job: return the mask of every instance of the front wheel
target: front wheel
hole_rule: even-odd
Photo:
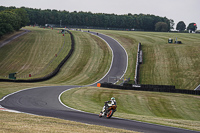
[[[100,119],[102,116],[102,112],[100,112],[99,117]]]
[[[107,113],[107,117],[106,115],[107,118],[111,118],[114,112],[115,111],[111,110]]]

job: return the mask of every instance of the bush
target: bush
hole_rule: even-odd
[[[155,31],[163,32],[167,32],[168,31],[168,27],[167,23],[163,22],[159,22],[155,24]]]

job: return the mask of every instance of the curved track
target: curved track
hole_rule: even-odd
[[[104,118],[98,119],[98,115],[77,111],[64,106],[60,103],[59,98],[60,94],[64,91],[73,88],[82,86],[53,86],[51,87],[41,87],[33,88],[17,92],[9,95],[0,100],[0,105],[6,108],[33,114],[54,117],[69,120],[86,123],[90,124],[101,125],[111,127],[121,128],[131,130],[142,132],[155,133],[191,133],[196,131],[187,130],[176,128],[163,126],[145,123],[134,121],[117,118],[113,118],[109,119]],[[111,38],[105,35],[99,34],[99,36],[105,40],[110,46],[113,51],[113,58],[112,65],[109,71],[106,76],[102,78],[99,82],[103,82],[108,81],[109,76],[117,77],[122,77],[127,67],[127,56],[125,50],[120,46],[118,42]],[[111,78],[109,81],[113,83],[117,81]]]
[[[25,31],[21,33],[20,33],[16,35],[15,35],[9,39],[4,41],[1,43],[0,44],[0,48],[7,44],[13,40],[23,35],[29,33],[27,32],[32,32],[30,30],[22,29],[23,30]]]
[[[122,78],[127,69],[128,63],[128,56],[125,50],[121,45],[121,44],[117,42],[117,41],[110,37],[103,34],[98,34],[94,32],[89,32],[92,34],[96,35],[105,41],[111,49],[112,51],[113,56],[111,66],[108,72],[99,82],[103,83],[104,82],[114,83],[118,80]],[[96,82],[95,84],[92,85],[96,85]]]

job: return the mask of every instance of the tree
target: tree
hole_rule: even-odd
[[[153,24],[153,20],[152,16],[148,15],[147,15],[143,17],[143,29],[146,31],[151,31],[155,30],[155,24]]]
[[[186,26],[184,22],[182,21],[178,22],[178,23],[176,27],[176,30],[180,31],[184,31],[186,28]]]
[[[196,31],[197,27],[196,23],[190,23],[187,28],[187,30],[194,31]]]
[[[4,12],[0,12],[0,18],[2,21],[2,23],[6,23],[11,25],[13,28],[13,29],[17,31],[18,30],[22,27],[20,27],[21,23],[21,19],[18,15],[11,11],[2,11]]]
[[[14,31],[12,26],[10,24],[6,23],[0,23],[0,29],[2,30],[0,30],[3,34],[10,33]]]
[[[29,21],[27,12],[23,9],[21,8],[17,9],[13,8],[8,10],[7,9],[3,11],[0,11],[0,38],[4,35],[8,33],[10,33],[14,31],[14,30],[17,31],[22,27],[25,26],[28,22]]]
[[[18,18],[21,19],[20,26],[24,26],[28,22],[28,24],[28,25],[32,25],[39,24],[37,25],[54,24],[58,25],[60,24],[60,20],[62,20],[62,24],[67,26],[67,25],[88,26],[100,27],[109,28],[118,28],[131,29],[133,28],[137,30],[151,31],[155,31],[155,24],[159,22],[163,22],[168,25],[166,27],[166,25],[159,31],[169,31],[173,25],[173,20],[171,20],[165,17],[161,17],[153,15],[147,14],[133,14],[129,13],[124,15],[108,14],[103,13],[81,12],[73,11],[75,12],[61,11],[47,9],[45,10],[29,8],[21,7],[23,8],[7,7],[0,7],[0,11],[1,10],[7,11],[5,10],[11,11],[16,14],[17,18],[15,18],[14,19],[18,21],[17,19]],[[26,17],[27,19],[26,11],[28,15],[30,21],[29,22],[27,21]],[[18,29],[18,28],[15,24],[14,29],[14,30]],[[25,13],[22,9],[26,10]],[[11,25],[13,26],[13,22]],[[16,8],[16,11],[12,11],[15,10]]]
[[[5,34],[10,33],[14,31],[13,26],[13,20],[12,22],[13,16],[11,14],[4,12],[0,12],[0,38]]]
[[[155,24],[155,31],[165,32],[168,31],[168,24],[164,22],[159,22]]]
[[[20,27],[22,27],[26,26],[29,21],[28,15],[25,9],[21,8],[17,9],[12,10],[21,18],[21,22],[20,25],[21,23]]]

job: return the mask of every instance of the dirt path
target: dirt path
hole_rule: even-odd
[[[18,34],[13,36],[10,38],[9,38],[6,40],[0,43],[0,48],[7,44],[13,40],[31,31],[24,29],[21,30],[24,30],[24,32]]]

